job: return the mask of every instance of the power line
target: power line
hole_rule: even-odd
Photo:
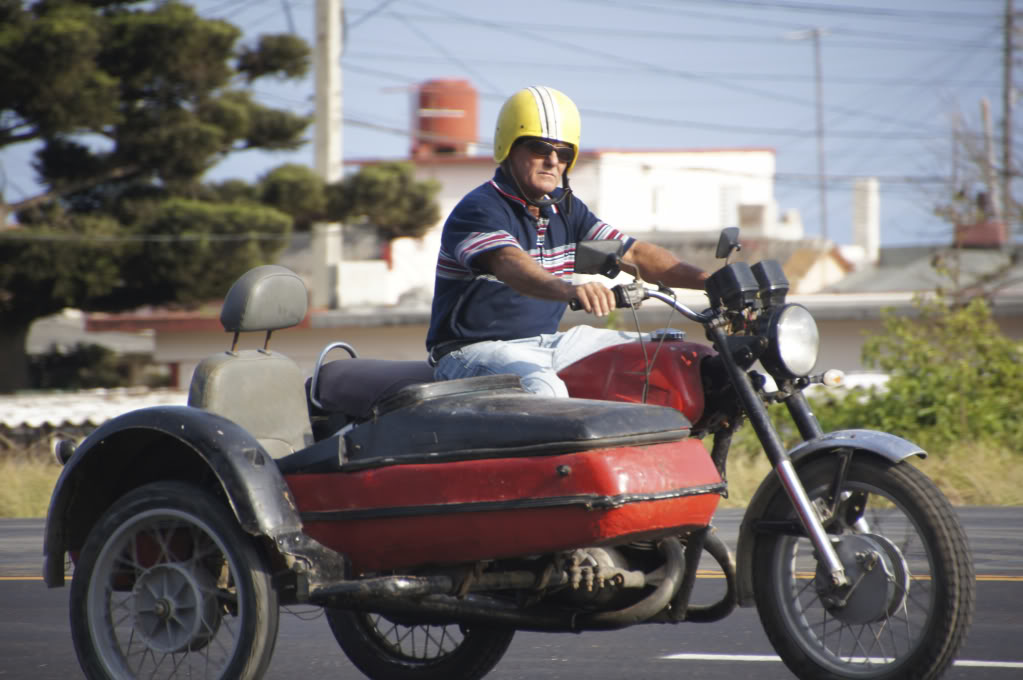
[[[770,136],[801,138],[808,134],[808,130],[797,128],[780,128],[734,125],[701,121],[661,118],[582,107],[580,110],[583,114],[609,120],[620,120],[634,123],[672,127],[683,127],[713,131],[736,132]],[[836,130],[829,133],[829,137],[859,139],[874,137],[890,140],[923,140],[936,138],[936,134],[903,132],[895,133],[879,133],[873,130]],[[371,75],[403,79],[400,75],[348,64],[345,69]],[[503,95],[492,95],[496,98],[503,100]]]
[[[636,59],[627,59],[628,68],[634,70],[639,67],[647,72],[684,78],[742,93],[748,93],[778,101],[789,102],[808,107],[814,106],[813,102],[802,98],[783,96],[776,92],[729,82],[734,81],[759,82],[763,80],[755,77],[742,79],[735,77],[724,79],[716,74],[696,71],[684,71],[666,68],[658,64],[650,64]],[[531,35],[538,40],[549,40],[548,36],[539,37],[524,28],[532,25],[490,21],[442,10],[443,19],[433,15],[391,14],[406,22],[410,19],[421,21],[451,20],[503,31],[512,30]],[[830,113],[843,113],[869,119],[888,124],[893,123],[914,130],[913,136],[919,138],[919,122],[899,121],[883,115],[865,113],[862,107],[852,108],[829,107]],[[448,53],[449,61],[453,61],[477,78],[481,77],[463,57],[456,59]],[[613,55],[609,55],[603,50],[592,50],[580,45],[574,45],[577,49],[598,54],[604,58],[616,59]],[[689,123],[693,127],[704,129],[724,129],[717,126],[701,126],[697,123]],[[375,14],[381,11],[387,2],[369,11]],[[763,133],[765,130],[749,129],[752,133]],[[487,85],[492,89],[497,90],[493,85]],[[853,136],[864,136],[856,132]],[[979,44],[973,41],[965,44]],[[737,39],[750,39],[746,36]],[[721,36],[712,36],[719,40]]]
[[[948,86],[998,85],[998,80],[993,77],[989,80],[975,78],[958,80],[940,79],[936,77],[913,78],[909,77],[884,77],[829,74],[827,82],[841,84],[858,84],[888,87],[923,86],[927,87]],[[814,79],[812,75],[796,73],[744,72],[730,71],[693,71],[701,77],[729,80],[767,82],[804,82]],[[448,63],[447,58],[417,54],[396,55],[392,53],[351,51],[346,56],[352,60],[377,62],[386,61],[418,64],[431,63]],[[607,65],[598,67],[587,63],[575,64],[560,62],[558,66],[559,71],[585,71],[599,77],[614,73],[635,73],[634,67]],[[474,58],[471,63],[476,65],[520,70],[543,68],[547,63],[519,60],[485,59]]]
[[[583,25],[573,26],[573,35],[607,35],[619,38],[635,38],[693,42],[737,42],[743,44],[765,44],[782,45],[786,42],[782,38],[750,34],[699,32],[686,32]],[[837,41],[836,46],[872,49],[912,49],[949,51],[954,50],[1001,49],[996,45],[973,41],[950,40],[939,37],[925,37],[918,34],[900,34],[852,29],[837,28],[832,31],[837,36],[867,37],[887,41],[862,43]],[[477,23],[484,20],[473,18],[455,18],[426,14],[400,13],[408,21],[444,23],[453,21],[457,23]],[[508,31],[535,30],[535,23],[501,21],[493,22]],[[792,31],[792,24],[778,22],[777,27]],[[761,29],[765,28],[762,22],[751,22]],[[390,12],[390,16],[398,16],[397,12]]]
[[[477,70],[470,65],[463,59],[449,50],[413,22],[408,20],[402,15],[397,15],[406,28],[415,34],[422,40],[433,47],[437,52],[443,55],[453,63],[460,66],[484,85],[494,90],[499,89]]]
[[[560,40],[558,46],[570,48],[581,53],[594,55],[604,59],[633,65],[645,72],[700,82],[707,85],[735,92],[751,94],[774,101],[792,103],[802,106],[813,107],[814,103],[803,98],[782,95],[777,92],[749,86],[730,85],[700,76],[694,72],[682,70],[619,55],[609,55],[606,50]],[[444,14],[472,24],[496,30],[503,30],[501,23],[481,18],[470,17],[446,10],[439,10]],[[550,41],[550,36],[531,30],[522,29],[517,33],[547,45]],[[894,122],[890,117],[867,114],[858,109],[857,114],[867,118],[872,118],[880,122]],[[919,129],[919,124],[904,121],[906,128]],[[419,2],[412,3],[421,6]]]
[[[809,2],[797,2],[777,0],[680,0],[692,4],[713,4],[717,6],[731,6],[762,9],[780,9],[789,11],[818,13],[915,21],[930,21],[954,23],[965,21],[985,21],[991,18],[986,15],[964,12],[933,10],[916,10],[896,9],[888,7],[876,7],[854,6],[847,4],[831,5]]]

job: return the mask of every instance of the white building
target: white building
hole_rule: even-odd
[[[630,234],[658,233],[658,240],[713,235],[725,226],[741,226],[745,238],[802,240],[803,228],[797,214],[790,212],[780,218],[774,195],[775,152],[768,148],[699,150],[583,150],[570,178],[572,189],[599,218]],[[401,298],[415,292],[426,299],[432,294],[434,269],[444,220],[465,194],[491,178],[496,166],[489,156],[439,155],[414,159],[417,179],[434,179],[442,186],[437,198],[443,218],[421,239],[402,238],[391,242],[390,263],[344,260],[344,254],[321,243],[311,250],[326,259],[313,265],[325,267],[327,271],[307,272],[315,283],[335,281],[338,289],[320,299],[335,299],[337,307],[345,308],[368,304],[397,304]],[[367,160],[350,164],[359,165],[378,161]]]

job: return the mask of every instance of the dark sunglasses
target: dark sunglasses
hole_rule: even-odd
[[[569,163],[573,160],[575,152],[571,146],[556,146],[550,143],[540,139],[529,139],[522,142],[525,147],[533,154],[540,157],[548,157],[552,151],[557,153],[558,162]]]

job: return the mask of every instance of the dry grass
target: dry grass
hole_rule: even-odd
[[[954,506],[1012,506],[1023,505],[1023,458],[1017,453],[996,450],[971,444],[940,452],[933,452],[925,459],[911,459],[941,490]],[[747,455],[734,450],[728,461],[729,498],[722,502],[721,507],[745,507],[762,480],[771,470],[765,454]]]
[[[1023,505],[1023,458],[1019,453],[968,444],[945,451],[932,453],[927,459],[915,461],[917,465],[932,479],[954,505],[967,505],[1014,506]]]
[[[748,503],[764,478],[771,472],[771,467],[766,455],[761,454],[756,456],[736,455],[730,455],[726,469],[730,494],[720,503],[720,507],[733,508],[744,508]]]
[[[0,479],[8,480],[6,484],[0,485],[0,518],[34,518],[45,517],[50,498],[61,469],[51,458],[19,456],[0,459]]]
[[[1019,454],[969,445],[930,455],[926,460],[915,462],[938,486],[954,505],[1023,505],[1023,462]],[[0,455],[0,478],[8,481],[0,487],[0,518],[45,518],[50,496],[60,472],[60,468],[46,450]],[[765,455],[761,454],[751,456],[737,450],[730,455],[728,464],[729,498],[722,500],[721,507],[745,507],[758,486],[771,470]]]

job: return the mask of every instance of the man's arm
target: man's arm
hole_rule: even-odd
[[[630,264],[637,268],[642,279],[651,283],[661,283],[669,287],[703,290],[705,281],[708,277],[708,273],[681,261],[664,248],[647,242],[635,241],[622,259],[626,264]],[[633,274],[627,267],[622,270]]]
[[[614,295],[610,289],[598,282],[589,282],[574,286],[570,281],[553,276],[536,263],[534,259],[521,249],[508,246],[482,253],[476,257],[476,266],[491,273],[504,283],[523,295],[542,299],[568,302],[578,298],[584,310],[597,316],[606,316],[615,306]]]

